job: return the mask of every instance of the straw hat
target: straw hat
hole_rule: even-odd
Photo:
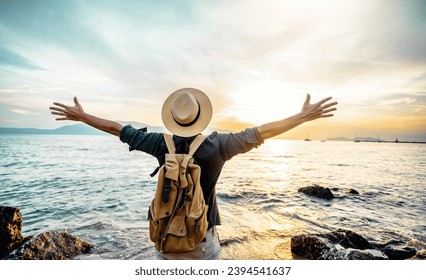
[[[212,117],[212,105],[207,95],[203,92],[197,89],[191,88],[182,88],[172,93],[165,101],[162,108],[162,120],[165,126],[169,131],[178,136],[187,137],[196,135],[202,132],[208,125]]]

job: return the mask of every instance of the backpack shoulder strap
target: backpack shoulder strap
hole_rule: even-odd
[[[169,154],[175,154],[175,147],[173,139],[173,136],[169,134],[165,134],[164,132],[163,137],[164,135],[164,139],[166,143]]]
[[[191,144],[190,147],[188,155],[190,155],[192,157],[196,151],[203,142],[207,137],[206,135],[197,135],[196,137]]]

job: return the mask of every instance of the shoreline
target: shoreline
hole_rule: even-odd
[[[387,143],[404,144],[426,144],[426,142],[410,141],[391,141],[382,140],[378,141],[352,141],[356,143]]]

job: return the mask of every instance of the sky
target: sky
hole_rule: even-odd
[[[104,118],[121,121],[134,121],[161,127],[161,107],[167,96],[178,88],[193,87],[202,90],[210,97],[214,110],[211,127],[235,131],[288,117],[300,112],[307,93],[311,94],[313,103],[331,95],[339,104],[334,117],[306,123],[282,136],[288,139],[304,139],[307,134],[314,139],[343,136],[350,138],[371,136],[391,140],[397,137],[401,140],[426,141],[426,0],[404,0],[250,1],[135,1],[90,0],[84,1],[0,0],[0,127],[54,128],[73,123],[55,121],[48,108],[54,101],[72,105],[73,96],[78,97],[86,112]]]

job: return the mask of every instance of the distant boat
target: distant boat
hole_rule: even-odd
[[[361,142],[359,138],[358,138],[356,133],[354,140],[354,142],[358,143]]]
[[[304,139],[304,141],[311,141],[311,139],[309,137],[309,130],[307,133],[307,138]]]
[[[322,141],[321,139],[321,142],[325,142],[327,141],[323,139]]]

